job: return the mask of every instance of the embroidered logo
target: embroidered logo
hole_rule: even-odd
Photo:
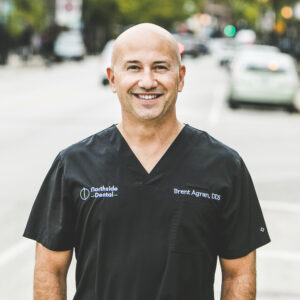
[[[82,188],[80,192],[80,198],[84,201],[88,199],[90,195],[90,193],[89,189],[85,188]]]
[[[111,186],[105,186],[103,185],[98,187],[93,187],[89,188],[83,187],[80,191],[80,198],[84,201],[85,201],[90,198],[96,198],[94,199],[103,198],[112,198],[117,196],[118,189],[119,188],[113,185]]]

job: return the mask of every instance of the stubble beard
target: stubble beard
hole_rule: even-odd
[[[134,107],[132,104],[129,112],[127,109],[127,113],[129,113],[133,119],[134,119],[140,122],[151,123],[161,123],[170,116],[171,116],[173,110],[175,115],[175,108],[176,100],[170,104],[167,101],[157,107],[148,108],[142,106],[138,107]]]

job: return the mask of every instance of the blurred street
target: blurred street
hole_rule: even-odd
[[[34,200],[43,179],[58,151],[121,120],[118,100],[108,87],[103,87],[100,83],[100,72],[101,68],[99,56],[85,58],[84,62],[66,62],[46,68],[43,64],[35,63],[24,66],[16,64],[0,68],[0,136],[1,140],[0,157],[1,172],[0,249],[0,300],[28,300],[32,298],[34,255],[34,242],[22,238],[23,231]],[[238,151],[245,161],[254,181],[272,241],[271,243],[257,251],[258,281],[258,300],[300,300],[300,203],[300,113],[292,114],[280,109],[242,108],[233,111],[226,104],[228,76],[227,72],[219,66],[212,56],[203,56],[196,59],[188,58],[183,59],[187,67],[187,74],[185,87],[178,100],[177,111],[180,120],[200,129],[205,130],[215,137]],[[73,260],[69,276],[69,300],[74,293],[74,272],[75,256]],[[216,299],[219,299],[220,270],[216,277]]]

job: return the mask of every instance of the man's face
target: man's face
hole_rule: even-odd
[[[154,34],[148,35],[141,40],[132,39],[127,41],[118,48],[117,54],[112,68],[108,68],[108,77],[110,80],[113,91],[117,93],[121,104],[123,118],[133,118],[140,121],[159,120],[175,114],[175,104],[178,92],[182,91],[185,72],[185,67],[180,65],[172,42]]]

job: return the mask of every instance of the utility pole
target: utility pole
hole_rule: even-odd
[[[275,13],[275,22],[279,21],[278,20],[280,9],[280,0],[272,0],[272,3],[273,9]]]
[[[45,1],[46,13],[46,22],[47,26],[50,26],[54,24],[55,22],[55,0],[43,0]]]

